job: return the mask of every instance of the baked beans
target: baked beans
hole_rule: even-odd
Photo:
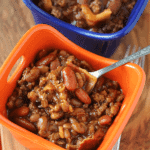
[[[35,4],[42,9],[53,16],[59,19],[76,26],[90,31],[101,33],[113,33],[118,31],[122,29],[126,24],[130,14],[137,0],[83,0],[87,2],[82,4],[78,2],[82,0],[37,0],[39,1],[34,1]]]
[[[100,145],[107,131],[113,122],[120,109],[124,96],[120,87],[117,81],[113,81],[103,76],[98,79],[92,91],[89,92],[89,89],[85,86],[92,83],[93,78],[90,79],[85,72],[89,71],[93,71],[92,67],[86,61],[77,59],[76,57],[63,50],[55,50],[57,49],[49,51],[41,50],[37,55],[34,61],[26,68],[24,70],[13,92],[9,98],[6,105],[8,112],[8,117],[11,121],[28,130],[68,150],[95,149]]]

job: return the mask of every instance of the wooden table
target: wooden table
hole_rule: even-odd
[[[0,3],[0,67],[11,51],[25,32],[33,26],[34,26],[34,23],[32,15],[30,11],[21,0],[1,0]],[[150,115],[149,111],[150,105],[150,53],[146,58],[145,67],[144,69],[147,77],[145,86],[143,92],[135,109],[131,117],[122,134],[121,142],[120,146],[120,150],[150,150]],[[116,51],[111,58],[118,60],[123,58],[126,49],[128,44],[133,45],[139,46],[143,48],[150,45],[150,1],[146,8],[139,21],[133,30],[124,38]],[[28,150],[15,140],[7,129],[1,125],[2,149],[5,150]]]

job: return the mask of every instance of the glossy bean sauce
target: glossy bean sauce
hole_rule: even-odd
[[[118,31],[122,29],[126,24],[130,14],[137,0],[85,0],[83,1],[87,2],[83,4],[78,2],[83,0],[40,0],[36,1],[34,0],[34,3],[39,7],[45,11],[53,16],[66,22],[81,28],[91,31],[101,33],[113,33]]]
[[[60,146],[69,150],[86,149],[96,149],[102,141],[107,131],[113,122],[120,109],[124,96],[120,87],[117,81],[113,81],[105,77],[100,77],[97,82],[93,90],[89,94],[89,91],[85,88],[87,84],[92,84],[92,77],[89,81],[89,77],[81,70],[93,71],[92,67],[84,60],[79,60],[74,56],[63,50],[51,50],[49,51],[41,50],[37,55],[34,61],[31,63],[29,67],[25,68],[13,92],[9,98],[6,105],[8,112],[8,118],[15,123],[24,128],[56,144]],[[86,142],[86,141],[88,141],[88,147]],[[89,142],[92,141],[92,144]]]

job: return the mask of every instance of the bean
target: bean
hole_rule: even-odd
[[[79,100],[84,103],[86,104],[90,104],[91,103],[91,99],[87,93],[87,92],[82,89],[83,88],[79,88],[75,90],[75,93]]]
[[[27,116],[29,113],[29,108],[24,106],[17,108],[10,113],[9,117],[20,117]]]
[[[41,74],[44,74],[48,72],[49,71],[49,67],[47,66],[42,65],[37,67],[38,68],[39,68]]]
[[[40,87],[44,86],[47,82],[47,81],[46,77],[40,77],[39,84]]]
[[[99,140],[103,138],[105,134],[106,131],[104,130],[106,129],[100,128],[95,132],[94,137],[95,139],[99,139]]]
[[[81,66],[85,66],[83,67],[87,69],[85,70],[93,71],[93,70],[91,66],[87,61],[83,60],[81,62]]]
[[[73,112],[74,110],[72,106],[70,104],[69,106],[69,112]]]
[[[108,80],[105,85],[106,85],[107,88],[111,88],[112,86],[113,88],[113,83],[109,80]],[[114,90],[114,89],[110,89],[112,90]],[[109,90],[111,90],[109,89],[107,89]]]
[[[111,101],[109,104],[110,107],[114,105],[113,101],[112,103]],[[109,108],[108,107],[108,109],[109,109]]]
[[[74,118],[69,118],[70,123],[74,123],[79,122]]]
[[[90,135],[94,134],[95,131],[94,126],[93,124],[89,126],[88,132]]]
[[[56,143],[59,145],[65,145],[66,141],[65,143],[64,139],[60,139],[59,141],[58,139]]]
[[[69,55],[70,54],[66,52],[68,51],[63,50],[60,50],[59,55],[63,56],[64,58],[65,56],[68,57]]]
[[[87,114],[83,115],[85,114],[80,114],[76,116],[78,117],[77,118],[79,122],[87,122],[89,115]]]
[[[38,132],[39,136],[46,138],[48,136],[48,132],[45,130],[39,130]]]
[[[114,101],[114,98],[112,97],[108,97],[110,96],[106,97],[106,101],[109,102],[109,103]]]
[[[95,86],[96,90],[97,89],[101,88],[105,81],[105,78],[104,77],[100,77],[100,79],[99,77]]]
[[[64,137],[67,139],[71,137],[71,135],[68,129],[65,129],[64,132]]]
[[[107,92],[104,90],[99,93],[105,96],[107,96]]]
[[[71,123],[65,123],[64,125],[63,123],[63,128],[66,129],[71,129]]]
[[[51,53],[50,54],[44,57],[38,61],[37,61],[35,65],[38,66],[45,65],[49,65],[50,63],[51,62],[55,59],[56,55],[57,54]]]
[[[58,131],[58,127],[55,123],[54,125],[50,125],[49,127],[49,131],[53,132],[57,132]]]
[[[83,115],[85,115],[85,110],[82,108],[75,108],[72,114],[72,116]]]
[[[43,89],[43,91],[48,92],[51,94],[54,92],[55,88],[55,87],[50,81]]]
[[[80,73],[80,74],[82,77],[83,82],[85,83],[87,79],[85,74],[81,72]]]
[[[54,70],[57,69],[58,66],[60,66],[60,62],[58,58],[57,58],[51,62],[50,66],[50,70]]]
[[[67,100],[68,94],[66,90],[62,91],[64,92],[59,93],[59,98],[62,100]]]
[[[38,114],[32,114],[30,117],[30,121],[33,122],[37,122],[40,117],[40,115]]]
[[[34,91],[30,91],[32,92],[29,92],[27,96],[30,100],[30,101],[35,102],[36,102],[37,98],[38,100],[38,94]]]
[[[76,131],[72,129],[71,132],[73,136],[77,136],[78,134]]]
[[[67,122],[67,119],[64,119],[60,121],[55,121],[55,123],[57,126],[61,126]]]
[[[42,50],[40,50],[36,57],[38,60],[42,58],[43,57],[45,57],[48,53],[50,51],[48,51],[44,49]]]
[[[59,132],[55,132],[57,133],[53,133],[49,135],[49,140],[52,141],[57,142],[55,141],[59,140],[60,136],[59,137]]]
[[[18,94],[19,89],[17,89],[11,94],[14,94],[9,97],[9,101],[15,101]]]
[[[97,110],[97,112],[99,116],[105,111],[107,107],[107,103],[103,103]]]
[[[7,102],[7,105],[8,109],[13,109],[14,107],[14,101],[11,101],[11,100]]]
[[[124,98],[125,96],[122,94],[121,94],[118,96],[117,97],[116,101],[119,102],[121,102]]]
[[[40,131],[41,130],[45,131],[47,128],[48,120],[46,116],[43,116],[39,118],[37,123],[37,127]]]
[[[114,105],[110,107],[110,113],[115,116],[118,112],[119,110],[119,106],[115,105]]]
[[[73,70],[69,67],[65,67],[62,72],[63,72],[63,76],[65,87],[70,91],[71,91],[75,90],[77,86],[77,82],[75,74]]]
[[[52,1],[50,0],[41,0],[43,8],[45,9],[43,10],[49,11],[52,7]]]
[[[67,149],[70,150],[76,150],[77,149],[77,145],[67,144]]]
[[[56,104],[53,109],[55,112],[61,111],[61,105],[60,104]]]
[[[121,102],[117,102],[113,105],[120,107],[121,106]]]
[[[88,127],[87,129],[87,125],[84,124],[86,123],[81,122],[80,124],[82,125],[85,130],[86,133],[87,131]]]
[[[109,2],[107,4],[108,8],[110,8],[112,12],[112,14],[116,14],[119,10],[121,6],[121,0],[109,0]]]
[[[81,74],[84,73],[86,78],[88,81],[85,87],[85,91],[88,93],[93,89],[97,81],[97,78],[91,75],[88,71],[77,66],[70,62],[67,62],[67,66],[71,67],[74,71],[81,73]]]
[[[65,102],[61,103],[61,107],[64,112],[69,112],[69,104],[66,100]]]
[[[82,106],[82,102],[77,99],[73,98],[72,100],[71,98],[71,104],[76,107],[81,107]]]
[[[107,115],[103,115],[103,116],[99,118],[99,124],[102,125],[110,125],[112,121],[112,118],[111,117]]]
[[[41,100],[41,106],[44,108],[48,107],[48,100]]]
[[[64,7],[67,5],[67,1],[65,0],[61,0],[59,1],[58,2],[59,6]]]
[[[111,97],[116,98],[117,94],[117,90],[111,89],[107,90],[110,92],[109,95]]]
[[[18,107],[19,107],[23,104],[23,100],[21,99],[17,99],[15,102],[15,106]]]
[[[61,93],[65,91],[66,89],[64,83],[60,83],[58,87],[57,85],[57,91]]]
[[[64,138],[64,130],[62,126],[60,126],[59,129],[59,134],[61,138]]]
[[[75,56],[71,55],[67,58],[67,60],[65,61],[69,61],[75,63],[76,62],[75,58],[76,60]]]
[[[79,87],[82,88],[84,84],[82,77],[80,74],[80,73],[77,72],[75,73],[78,84]]]
[[[113,81],[113,85],[115,89],[118,89],[119,87],[119,83],[117,81]],[[118,92],[120,92],[119,90]]]
[[[98,122],[97,120],[93,120],[88,123],[91,124],[95,126]]]
[[[13,121],[20,126],[32,132],[36,132],[37,130],[35,126],[33,125],[35,124],[33,124],[28,120],[24,118],[13,118]]]
[[[82,124],[81,124],[77,122],[72,124],[72,129],[81,134],[83,134],[85,131],[85,129]]]
[[[39,68],[35,67],[31,69],[30,72],[25,75],[25,80],[28,82],[33,82],[38,79],[39,75],[40,77],[40,72]]]
[[[60,119],[62,116],[63,118],[64,113],[62,112],[53,112],[51,115],[51,119],[55,119],[53,120]]]
[[[105,99],[104,95],[98,93],[94,93],[92,96],[93,100],[97,102],[103,102]]]

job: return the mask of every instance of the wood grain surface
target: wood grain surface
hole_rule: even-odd
[[[21,0],[0,0],[0,68],[4,61],[17,43],[27,30],[34,26],[34,21],[32,15],[30,11]],[[150,150],[150,93],[150,54],[146,56],[145,64],[146,82],[143,92],[135,109],[131,117],[122,134],[121,142],[120,146],[120,150]],[[135,46],[143,48],[150,45],[150,1],[145,10],[137,24],[131,32],[126,36],[122,40],[119,46],[116,51],[111,58],[118,60],[123,58],[126,49],[128,45]],[[23,146],[14,139],[8,130],[8,129],[1,125],[1,136],[2,150],[29,150]]]

